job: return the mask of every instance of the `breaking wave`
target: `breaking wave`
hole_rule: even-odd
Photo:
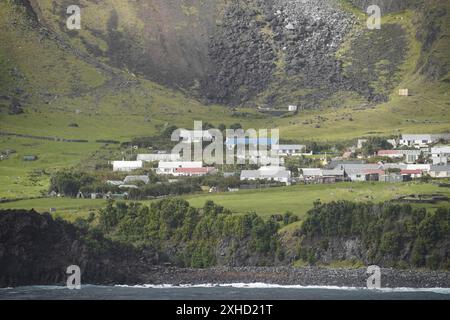
[[[363,287],[319,286],[286,285],[271,284],[263,283],[238,283],[220,284],[207,283],[203,284],[179,284],[181,285],[163,284],[155,285],[151,284],[133,285],[116,285],[116,287],[135,288],[165,289],[200,288],[218,288],[223,287],[225,288],[230,287],[240,289],[315,289],[338,290],[356,291],[359,290],[394,293],[399,292],[403,293],[408,292],[425,292],[443,294],[450,294],[450,288],[408,288],[404,287],[394,288],[368,289]]]

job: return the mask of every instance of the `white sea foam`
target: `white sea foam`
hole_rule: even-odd
[[[197,284],[193,285],[189,284],[174,285],[168,284],[152,285],[154,284],[131,285],[116,285],[116,287],[135,288],[167,289],[199,288],[230,287],[240,289],[314,289],[337,290],[355,291],[356,290],[368,290],[378,292],[396,293],[415,292],[426,292],[442,294],[450,294],[450,288],[410,288],[404,287],[392,288],[370,289],[363,287],[328,286],[313,286],[291,285],[283,285],[263,283],[238,283],[220,284],[207,283],[203,284]]]

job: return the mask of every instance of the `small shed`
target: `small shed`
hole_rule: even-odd
[[[26,155],[23,157],[23,161],[35,161],[39,158],[35,155]]]
[[[409,89],[399,89],[399,96],[409,96]]]

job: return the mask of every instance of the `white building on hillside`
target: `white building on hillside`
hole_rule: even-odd
[[[306,146],[304,145],[287,145],[277,144],[272,146],[272,150],[276,151],[277,152],[279,156],[290,156],[303,155],[306,150]]]
[[[116,171],[123,172],[131,172],[131,171],[139,169],[143,167],[143,162],[141,161],[114,161],[112,162],[113,166],[113,171],[118,172]]]
[[[432,166],[431,167],[429,173],[431,177],[436,178],[450,178],[450,165],[434,165]]]
[[[156,170],[156,173],[162,175],[175,175],[178,168],[189,168],[191,169],[194,168],[200,168],[204,167],[202,162],[180,161],[170,161],[168,162],[164,161],[160,161]]]
[[[402,145],[418,148],[423,147],[425,147],[432,143],[434,143],[440,140],[441,139],[446,140],[450,140],[450,134],[404,134],[400,140],[399,144]]]
[[[244,170],[241,172],[240,181],[248,180],[252,181],[259,180],[264,180],[280,182],[289,185],[291,181],[291,172],[284,167],[278,166],[266,166],[261,168],[257,170]]]
[[[431,148],[431,154],[432,160],[434,165],[441,165],[439,164],[445,165],[449,162],[450,156],[450,146],[439,146],[441,147],[437,147]]]

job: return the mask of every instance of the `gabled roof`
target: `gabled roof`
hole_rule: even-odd
[[[364,160],[332,160],[327,166],[327,168],[332,169],[336,168],[342,165],[353,164],[363,164],[365,163]]]
[[[318,168],[301,168],[301,170],[303,174],[303,176],[322,176],[323,174],[322,169]]]
[[[439,172],[450,172],[450,165],[431,165],[430,171]]]
[[[400,173],[401,174],[422,174],[423,172],[423,171],[418,169],[414,170],[410,170],[404,169],[405,170],[401,170]]]

